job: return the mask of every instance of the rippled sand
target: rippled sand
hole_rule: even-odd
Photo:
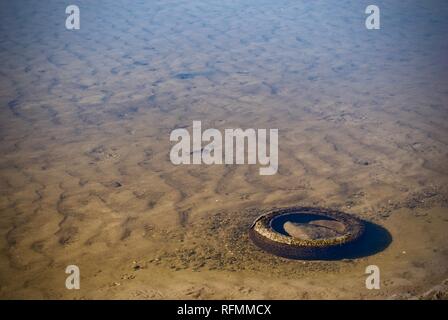
[[[0,298],[271,298],[405,298],[423,294],[448,277],[448,164],[448,72],[448,5],[441,1],[376,1],[382,10],[382,30],[369,31],[364,28],[365,6],[357,1],[271,1],[76,1],[81,10],[81,31],[65,31],[65,3],[50,0],[40,5],[33,1],[0,2]],[[290,261],[265,254],[249,242],[246,229],[261,210],[294,205],[336,208],[382,225],[392,234],[392,244],[379,254],[354,260],[318,262]],[[279,172],[273,176],[259,176],[258,166],[173,166],[169,159],[171,130],[182,127],[191,128],[193,120],[201,120],[204,128],[279,128]],[[366,290],[364,269],[372,263],[381,268],[382,290]],[[81,290],[66,290],[64,268],[73,263],[81,269]]]

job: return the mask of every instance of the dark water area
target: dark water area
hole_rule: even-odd
[[[367,221],[363,221],[365,229],[363,234],[360,239],[352,243],[345,245],[335,252],[333,252],[327,256],[320,259],[320,260],[333,261],[347,259],[360,259],[375,255],[385,250],[389,247],[393,240],[392,236],[387,229],[382,226],[372,222]]]
[[[286,214],[279,216],[275,217],[271,222],[271,227],[276,231],[284,235],[288,235],[284,228],[284,223],[288,222],[300,224],[308,224],[313,221],[325,220],[328,221],[337,221],[328,217],[322,216],[315,214],[302,214],[292,213],[290,214]]]

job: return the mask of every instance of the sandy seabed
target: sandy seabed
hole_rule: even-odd
[[[357,1],[286,1],[76,1],[81,10],[81,30],[65,30],[65,3],[51,0],[41,4],[32,1],[0,2],[0,298],[75,299],[186,299],[304,299],[445,297],[448,275],[448,122],[448,4],[441,1],[376,1],[382,10],[382,30],[371,31],[364,29],[365,6]],[[374,255],[338,261],[293,261],[272,256],[256,248],[248,239],[247,230],[256,216],[272,207],[315,206],[341,210],[385,227],[393,238],[388,248]],[[272,176],[260,176],[257,165],[174,166],[169,159],[171,131],[176,128],[191,128],[193,120],[201,120],[203,128],[279,128],[279,172]],[[381,268],[381,290],[366,290],[364,269],[373,263]],[[65,267],[74,263],[81,269],[81,290],[65,289]]]

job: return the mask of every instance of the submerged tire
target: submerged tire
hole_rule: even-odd
[[[292,208],[280,209],[271,211],[257,218],[251,226],[249,230],[249,237],[258,247],[272,254],[283,257],[292,259],[313,260],[323,260],[335,258],[342,255],[345,250],[350,250],[350,246],[356,242],[362,237],[364,230],[364,225],[362,221],[348,214],[338,211],[319,208],[301,207],[294,207]],[[337,229],[338,235],[333,237],[314,239],[302,239],[291,236],[284,232],[280,232],[274,225],[276,220],[283,220],[287,221],[288,218],[299,219],[305,219],[310,217],[332,221],[335,223],[328,223],[329,226],[334,225],[344,226]]]

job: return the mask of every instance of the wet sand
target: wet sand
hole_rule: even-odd
[[[377,2],[382,9],[382,29],[374,32],[364,29],[364,6],[356,1],[341,1],[337,8],[333,2],[279,1],[134,1],[77,1],[81,11],[81,30],[65,31],[65,4],[50,0],[40,6],[30,1],[0,3],[0,298],[77,299],[259,298],[264,299],[361,299],[430,297],[448,277],[448,164],[448,60],[448,5],[440,1]],[[338,261],[294,261],[268,255],[249,242],[247,231],[254,218],[267,209],[291,206],[317,206],[342,210],[385,227],[393,238],[386,250],[368,257]],[[169,159],[171,130],[183,127],[191,129],[193,120],[201,120],[203,128],[279,128],[279,172],[272,176],[260,176],[256,165],[174,166]],[[366,290],[364,269],[372,263],[381,268],[381,290]],[[81,290],[66,290],[64,269],[73,263],[81,269]]]

